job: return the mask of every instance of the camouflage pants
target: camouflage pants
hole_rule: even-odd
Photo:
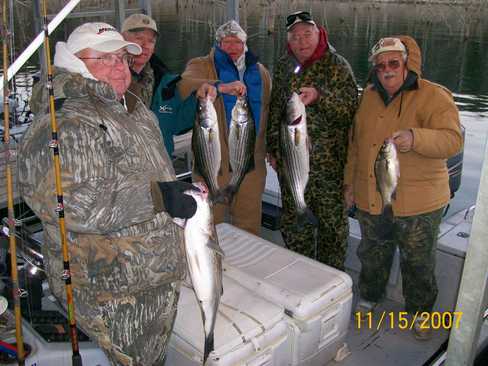
[[[348,231],[348,222],[343,199],[342,182],[324,181],[318,173],[315,180],[312,176],[308,183],[305,198],[307,204],[319,221],[317,251],[317,260],[327,265],[343,270],[347,245]],[[286,183],[280,175],[280,186],[282,190],[282,204],[283,208],[281,220],[281,231],[287,248],[301,254],[314,259],[314,228],[310,225],[306,225],[302,231],[297,231],[296,220],[296,210],[294,201]]]
[[[377,302],[383,298],[397,244],[400,250],[400,260],[403,290],[406,311],[413,313],[420,311],[431,311],[436,299],[438,291],[435,276],[435,261],[437,238],[444,207],[435,211],[423,214],[405,217],[395,217],[391,215],[372,215],[359,209],[356,214],[360,225],[362,238],[357,253],[362,265],[359,281],[360,297],[370,301]]]

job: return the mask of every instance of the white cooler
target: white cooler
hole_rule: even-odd
[[[251,366],[282,366],[291,365],[290,342],[284,312],[282,307],[271,303],[251,292],[232,279],[224,276],[223,280],[224,292],[220,304],[214,332],[215,336],[215,349],[209,356],[206,366],[226,366],[230,365]],[[166,366],[201,366],[203,359],[204,335],[201,315],[193,290],[187,287],[182,287],[178,307],[178,312],[167,352]]]
[[[272,302],[285,308],[292,339],[292,352],[291,365],[312,365],[323,366],[335,357],[337,352],[342,349],[350,320],[352,296],[352,280],[348,274],[293,252],[228,224],[223,223],[216,226],[219,243],[225,254],[223,266],[224,273],[252,291]]]

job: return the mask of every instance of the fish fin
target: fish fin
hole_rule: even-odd
[[[182,228],[185,228],[186,223],[186,219],[181,218],[177,217],[174,217],[173,220],[173,222],[177,225]]]
[[[226,256],[225,255],[223,251],[217,242],[213,240],[209,240],[206,245],[207,245],[207,247],[214,251],[219,255],[222,257]]]
[[[205,340],[204,349],[204,354],[203,365],[205,365],[208,357],[210,353],[214,350],[214,334],[212,329],[212,332],[206,336]]]

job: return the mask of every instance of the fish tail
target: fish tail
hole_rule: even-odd
[[[383,215],[386,216],[391,217],[393,216],[392,205],[391,203],[388,203],[384,205],[383,210]]]
[[[223,192],[223,196],[225,197],[225,201],[230,205],[232,203],[234,196],[237,191],[237,187],[235,185],[231,184],[225,188]]]
[[[305,225],[309,224],[315,227],[318,226],[319,222],[317,218],[310,209],[311,208],[306,208],[301,212],[297,213],[297,227],[299,231],[302,231]]]
[[[210,199],[213,205],[220,203],[225,203],[227,202],[226,199],[225,191],[219,190],[211,196]]]
[[[209,355],[214,349],[214,333],[212,329],[212,332],[207,335],[205,339],[204,350],[204,354],[203,365],[205,365]]]

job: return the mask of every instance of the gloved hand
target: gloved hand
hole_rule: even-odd
[[[181,218],[185,219],[190,218],[195,214],[197,208],[197,204],[195,200],[192,196],[182,193],[188,190],[201,191],[197,187],[190,183],[182,181],[170,181],[168,182],[151,182],[151,192],[156,213],[164,211],[168,213],[173,218]]]

